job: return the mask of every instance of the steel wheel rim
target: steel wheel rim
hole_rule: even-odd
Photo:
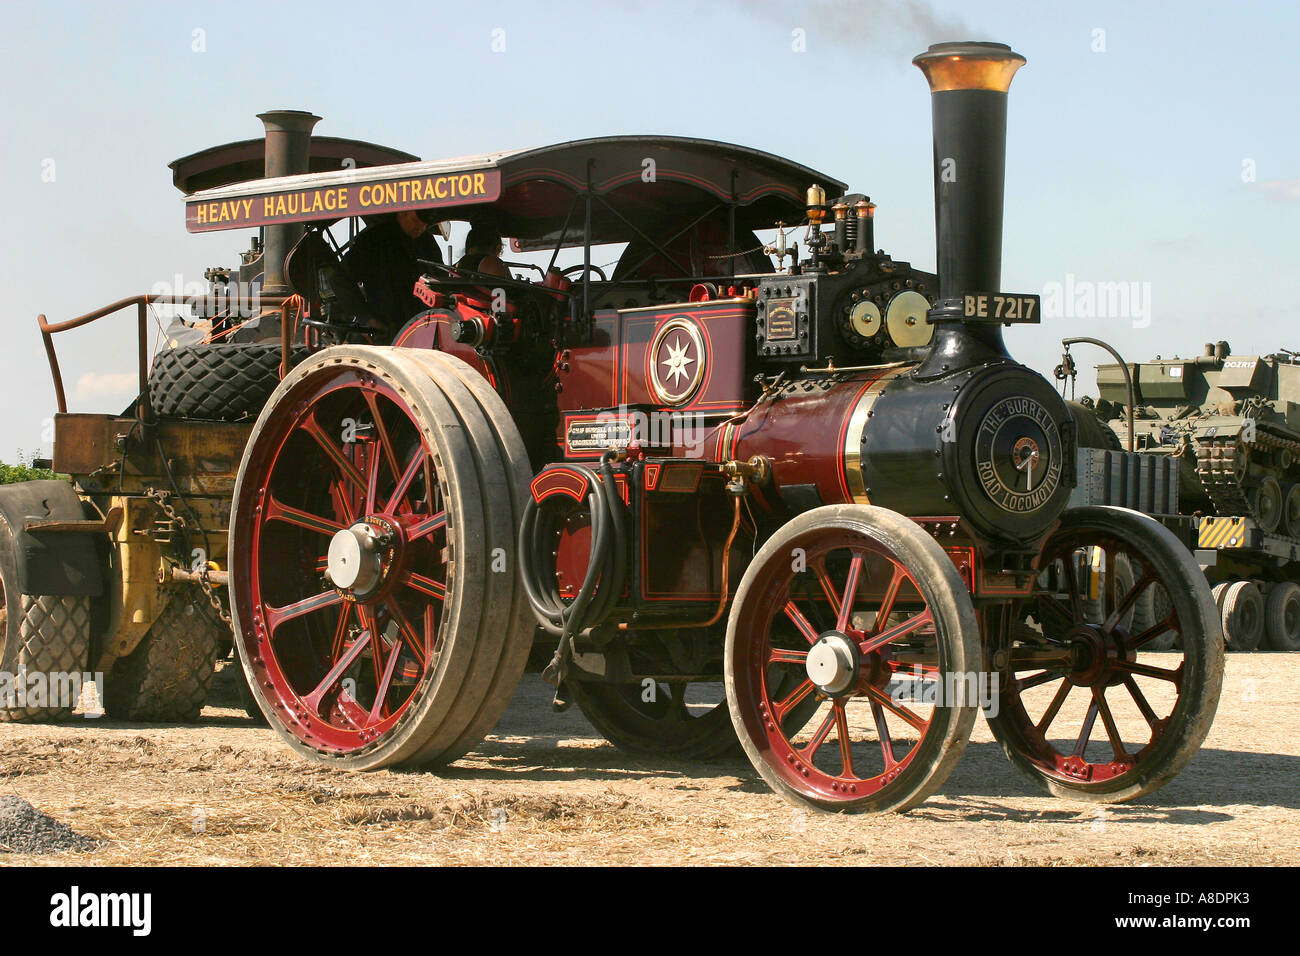
[[[936,737],[938,707],[895,702],[886,688],[897,673],[931,682],[944,670],[942,641],[924,664],[898,661],[896,641],[934,635],[934,615],[924,592],[901,559],[878,541],[847,529],[816,529],[790,541],[790,547],[804,549],[813,589],[792,585],[799,577],[786,562],[768,562],[750,589],[763,597],[742,609],[736,625],[734,684],[745,730],[769,767],[794,791],[820,801],[849,803],[878,794],[907,771],[928,742]],[[859,658],[853,684],[839,694],[826,694],[814,714],[787,730],[784,721],[809,695],[820,693],[809,677],[789,677],[794,668],[806,670],[808,650],[831,629],[849,636],[857,646]],[[853,627],[854,618],[874,611],[880,622],[859,620],[863,627]],[[898,727],[911,727],[917,738],[900,738]],[[832,610],[833,628],[818,629]],[[772,691],[777,684],[783,689],[779,700]],[[845,593],[854,595],[845,609]]]
[[[999,665],[1002,687],[1000,704],[1019,740],[1024,757],[1046,777],[1074,785],[1089,784],[1112,787],[1153,759],[1171,727],[1190,705],[1184,682],[1188,650],[1177,604],[1156,569],[1129,542],[1093,529],[1077,529],[1050,541],[1039,565],[1064,580],[1045,584],[1042,574],[1036,581],[1034,598],[1014,617],[1022,623]],[[1122,555],[1130,562],[1136,577],[1125,593],[1109,584],[1110,575],[1103,575],[1105,593],[1099,597],[1106,621],[1086,620],[1082,600],[1088,584],[1073,573],[1079,562],[1071,557],[1094,547],[1103,548],[1107,569]],[[1075,695],[1092,695],[1068,754],[1047,736],[1055,730],[1065,704]],[[1119,621],[1144,592],[1157,587],[1153,605],[1165,615],[1137,633],[1131,633]],[[1123,693],[1146,725],[1148,739],[1128,744],[1112,707]],[[1176,667],[1159,667],[1137,661],[1137,653],[1168,642],[1170,633],[1181,657]],[[1044,636],[1031,640],[1023,623],[1029,614],[1050,616],[1067,629],[1065,640]],[[1174,692],[1172,705],[1153,704],[1149,697],[1160,683],[1171,686]],[[1044,687],[1040,701],[1050,693],[1046,709],[1026,705],[1026,692]],[[1088,759],[1090,754],[1110,753],[1106,761]],[[1105,741],[1094,738],[1099,721]],[[1053,585],[1064,585],[1065,602]]]
[[[250,507],[239,507],[240,536],[253,551],[248,581],[248,616],[240,636],[258,688],[275,709],[280,723],[302,743],[322,751],[351,754],[372,750],[409,721],[438,668],[444,602],[450,586],[450,533],[455,521],[442,490],[434,454],[408,401],[388,382],[353,365],[321,368],[299,383],[289,414],[271,419],[253,451],[259,487],[247,491]],[[341,531],[363,525],[380,533],[379,578],[364,588],[337,587],[321,575],[329,570],[329,544]]]

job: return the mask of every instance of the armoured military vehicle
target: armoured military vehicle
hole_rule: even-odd
[[[1300,470],[1300,354],[1285,350],[1265,355],[1234,355],[1227,341],[1207,344],[1202,354],[1191,358],[1173,357],[1128,365],[1135,396],[1132,421],[1133,447],[1139,452],[1170,457],[1178,462],[1179,512],[1197,518],[1196,553],[1214,587],[1230,649],[1251,651],[1262,644],[1276,650],[1300,650]],[[1124,445],[1129,437],[1128,386],[1119,363],[1099,366],[1096,412]]]

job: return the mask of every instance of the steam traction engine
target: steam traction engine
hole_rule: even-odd
[[[389,346],[340,344],[312,355],[285,377],[253,428],[236,483],[231,521],[231,596],[239,653],[255,695],[274,728],[299,752],[344,768],[446,764],[471,750],[501,716],[534,648],[562,706],[572,699],[615,744],[632,752],[707,758],[739,743],[768,784],[786,797],[831,810],[905,810],[935,791],[960,757],[981,704],[1013,764],[1055,792],[1095,800],[1129,800],[1161,786],[1191,758],[1206,734],[1219,697],[1223,642],[1206,580],[1170,532],[1139,513],[1103,507],[1064,511],[1076,471],[1073,420],[1050,384],[1006,354],[1002,325],[1037,320],[1037,298],[999,291],[1007,88],[1023,58],[997,43],[938,44],[914,60],[930,82],[934,117],[938,279],[873,250],[871,202],[851,195],[828,206],[820,188],[808,191],[808,260],[781,271],[737,272],[676,284],[599,275],[590,259],[593,180],[587,179],[583,266],[533,284],[430,264],[420,292],[429,308]],[[1164,618],[1135,627],[1133,606],[1154,591]],[[1143,648],[1175,631],[1179,650],[1152,655]],[[721,682],[726,696],[694,696]],[[673,258],[667,242],[648,253]]]

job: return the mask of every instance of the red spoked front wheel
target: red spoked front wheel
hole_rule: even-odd
[[[281,385],[254,427],[237,480],[231,523],[232,599],[239,653],[255,697],[272,726],[299,751],[355,770],[401,763],[440,763],[462,755],[499,717],[522,670],[531,636],[514,566],[514,530],[528,473],[522,444],[497,396],[469,370],[449,357],[391,349],[345,346],[326,350],[299,366]]]
[[[905,810],[921,802],[941,784],[962,754],[977,710],[979,631],[970,597],[954,565],[940,546],[911,520],[884,508],[853,505],[817,508],[784,525],[760,550],[741,581],[730,616],[725,655],[726,688],[733,721],[746,753],[765,780],[787,799],[830,811]]]
[[[1211,588],[1190,554],[1165,527],[1145,515],[1119,508],[1093,507],[1068,511],[1044,547],[1033,597],[1009,613],[990,647],[1000,683],[996,711],[989,714],[990,727],[1015,766],[1053,793],[1102,802],[1130,800],[1153,791],[1177,774],[1196,752],[1208,732],[1219,698],[1223,664],[1223,639]],[[1134,608],[1144,599],[1151,603],[1148,614],[1134,614]],[[1153,653],[1175,644],[1178,650]]]

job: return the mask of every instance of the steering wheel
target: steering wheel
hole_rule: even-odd
[[[360,336],[365,338],[368,344],[375,344],[376,337],[381,334],[379,330],[365,326],[345,323],[331,322],[323,320],[310,318],[302,318],[301,325],[340,336],[344,340],[352,336]]]
[[[420,259],[418,264],[430,271],[441,273],[445,277],[438,281],[441,286],[452,289],[462,288],[467,289],[479,288],[513,290],[521,293],[542,296],[564,295],[571,296],[572,292],[565,292],[544,288],[536,284],[518,279],[480,272],[463,268],[456,268],[431,260]]]
[[[589,272],[594,273],[598,276],[601,281],[608,281],[607,276],[599,266],[594,265],[587,265],[579,263],[561,270],[561,274],[567,278],[572,273],[585,274]],[[578,281],[584,281],[580,279]]]

